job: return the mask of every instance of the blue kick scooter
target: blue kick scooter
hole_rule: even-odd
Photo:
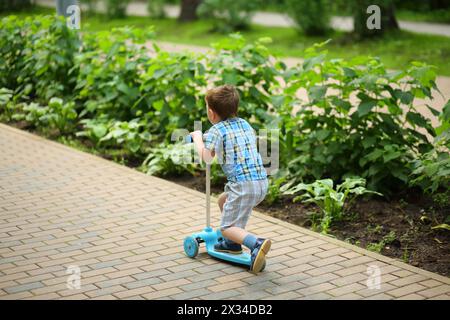
[[[246,252],[243,252],[239,254],[234,254],[216,251],[213,246],[223,239],[223,237],[219,229],[214,230],[210,225],[210,179],[211,165],[206,163],[206,227],[201,232],[192,234],[184,239],[184,250],[187,256],[194,259],[199,253],[199,247],[201,243],[205,243],[205,247],[208,254],[213,257],[221,260],[244,266],[250,269],[252,263],[250,254]],[[186,142],[192,142],[191,136],[187,136],[185,139]],[[261,270],[262,272],[265,267],[265,261]]]

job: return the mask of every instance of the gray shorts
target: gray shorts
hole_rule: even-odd
[[[227,196],[226,202],[224,204],[221,223],[221,229],[225,229],[231,227],[238,227],[244,229],[251,214],[253,208],[261,202],[263,201],[267,193],[268,187],[268,179],[263,180],[236,182],[228,182],[225,186],[225,192]]]

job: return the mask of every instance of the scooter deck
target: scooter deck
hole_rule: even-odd
[[[251,257],[249,253],[245,252],[238,254],[234,254],[223,252],[216,251],[213,246],[218,243],[218,239],[222,237],[219,228],[215,231],[211,228],[205,228],[203,232],[192,235],[195,238],[200,239],[204,241],[207,252],[209,255],[221,260],[227,261],[243,265],[250,267],[251,265]]]

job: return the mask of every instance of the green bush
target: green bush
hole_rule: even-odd
[[[16,90],[19,84],[19,77],[23,72],[25,61],[24,52],[27,46],[27,35],[24,21],[16,16],[9,16],[0,20],[0,86]]]
[[[164,18],[166,15],[164,10],[164,6],[166,2],[166,0],[147,0],[147,11],[150,17],[153,18]]]
[[[77,76],[75,90],[76,98],[83,107],[81,117],[95,118],[105,114],[116,120],[128,121],[138,116],[138,106],[133,107],[139,100],[139,70],[149,59],[144,43],[145,40],[152,36],[152,30],[143,30],[126,28],[83,35],[83,48],[80,53],[76,55],[73,69],[77,71]]]
[[[42,128],[44,132],[47,128],[47,122],[45,121],[45,117],[49,112],[48,106],[42,106],[34,102],[29,103],[23,103],[16,106],[16,111],[14,115],[13,114],[13,119],[17,121],[26,121],[30,124],[37,128]]]
[[[291,186],[293,183],[289,183],[283,186],[281,190],[283,194],[294,195],[300,192],[304,192],[302,194],[294,198],[294,202],[298,201],[302,201],[305,203],[314,203],[321,209],[320,226],[322,232],[327,233],[332,222],[342,220],[344,216],[344,206],[345,204],[349,205],[357,197],[366,194],[376,194],[381,196],[381,194],[365,189],[366,180],[359,178],[347,178],[342,184],[338,185],[334,189],[334,182],[330,179],[318,180],[311,184],[306,184],[302,183]]]
[[[154,175],[170,175],[174,174],[178,175],[184,173],[189,173],[193,174],[195,171],[195,167],[191,162],[193,150],[192,145],[188,144],[178,144],[161,144],[153,148],[146,159],[144,161],[142,166],[147,174]]]
[[[148,144],[151,140],[151,136],[147,130],[146,132],[146,122],[139,118],[136,118],[128,122],[126,121],[115,121],[110,125],[108,129],[108,133],[100,139],[100,143],[105,143],[111,146],[121,146],[123,149],[131,151],[131,153],[135,154],[140,152],[144,153],[148,152]]]
[[[305,101],[297,101],[298,111],[295,117],[286,118],[282,125],[281,154],[287,154],[284,163],[298,179],[319,179],[326,176],[338,181],[348,176],[360,176],[367,179],[369,188],[384,192],[393,191],[406,185],[411,170],[409,163],[414,155],[429,151],[432,147],[428,137],[417,130],[426,129],[431,136],[435,135],[429,119],[425,119],[416,109],[413,102],[417,98],[431,97],[431,90],[436,87],[434,68],[421,63],[414,63],[406,71],[388,72],[379,59],[358,57],[348,62],[340,59],[327,60],[325,51],[318,51],[320,46],[307,50],[304,64],[292,75],[285,95],[291,95],[301,88],[306,88],[309,98]]]
[[[75,133],[77,137],[85,137],[92,142],[98,147],[100,147],[100,140],[108,133],[108,129],[110,125],[110,120],[104,117],[98,117],[100,118],[88,119],[84,119],[80,121],[81,126],[82,124],[83,130]]]
[[[80,45],[78,35],[75,31],[68,28],[63,17],[53,17],[49,16],[40,18],[28,17],[23,20],[12,15],[2,19],[0,23],[0,86],[7,87],[23,94],[38,98],[46,103],[52,96],[64,96],[73,91],[75,77],[72,71],[74,58],[77,53]]]
[[[300,30],[304,32],[307,35],[324,35],[330,28],[330,6],[331,4],[329,0],[286,0],[286,11],[296,24]]]
[[[72,101],[64,103],[63,99],[57,98],[51,98],[48,105],[47,113],[42,117],[42,121],[48,124],[50,128],[57,128],[60,134],[66,134],[70,133],[74,130],[76,122],[77,117],[77,113],[75,110],[75,103]]]
[[[441,124],[436,130],[438,135],[434,141],[432,150],[426,153],[420,155],[412,161],[413,170],[412,175],[411,185],[418,185],[426,192],[433,194],[440,188],[450,191],[450,101],[448,101],[440,116]]]
[[[239,0],[203,0],[197,10],[199,15],[204,18],[212,19],[216,30],[220,32],[228,32],[246,29],[249,27],[253,13],[258,9],[261,2],[260,0],[247,1]]]
[[[68,135],[79,131],[78,136],[87,138],[100,147],[126,149],[127,153],[143,159],[148,150],[162,154],[155,146],[169,144],[173,130],[181,128],[194,130],[194,121],[200,121],[208,126],[204,98],[207,88],[226,83],[235,85],[241,96],[239,116],[248,119],[255,129],[280,128],[280,173],[275,178],[279,186],[283,181],[308,182],[327,177],[339,183],[347,177],[359,176],[367,180],[368,188],[388,193],[407,186],[414,168],[411,162],[434,149],[430,138],[440,133],[416,109],[413,102],[418,98],[432,98],[431,90],[436,88],[434,68],[414,61],[405,71],[389,72],[377,58],[329,59],[321,44],[306,50],[304,63],[289,69],[264,46],[269,39],[248,43],[240,36],[235,34],[223,41],[216,43],[213,50],[205,54],[167,52],[154,45],[152,55],[144,44],[152,37],[153,31],[128,28],[113,29],[107,32],[83,33],[80,44],[79,35],[67,29],[63,20],[48,16],[22,20],[11,17],[1,20],[0,45],[0,81],[3,88],[0,94],[0,111],[6,119],[23,119],[38,127],[54,127]],[[298,89],[306,90],[307,99],[299,99]],[[62,103],[48,102],[55,96],[67,103]],[[272,187],[273,201],[280,195]],[[430,137],[423,134],[424,129]]]
[[[7,88],[0,88],[0,119],[3,119],[2,118],[7,121],[11,121],[13,117],[15,110],[15,105],[16,105],[13,100],[14,94],[13,90],[11,90]]]
[[[87,9],[88,14],[94,14],[97,10],[97,8],[98,0],[84,0],[83,3],[87,5],[88,11]]]
[[[140,75],[139,80],[141,84],[139,88],[140,97],[136,106],[142,113],[148,121],[148,130],[153,133],[160,136],[168,141],[174,129],[187,128],[193,129],[194,121],[206,121],[206,111],[203,96],[206,85],[206,69],[203,61],[204,57],[188,53],[169,53],[161,50],[155,46],[157,52],[155,56],[151,58],[146,65],[145,71]]]
[[[106,14],[108,18],[124,18],[126,15],[126,11],[127,7],[130,2],[130,0],[105,0],[106,8]]]
[[[280,97],[282,83],[280,80],[285,77],[286,66],[280,61],[272,61],[270,51],[263,45],[271,40],[267,38],[260,39],[253,44],[248,44],[242,36],[238,34],[232,34],[229,38],[214,44],[215,53],[209,56],[207,63],[208,73],[208,84],[212,86],[218,86],[224,83],[234,85],[239,92],[241,100],[239,107],[239,115],[244,118],[251,119],[253,127],[257,130],[261,128],[271,127],[275,126],[277,119],[277,113],[280,113],[278,102],[282,97]]]

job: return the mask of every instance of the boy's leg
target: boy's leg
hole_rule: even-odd
[[[251,252],[251,257],[252,261],[251,270],[254,272],[260,272],[264,264],[266,255],[269,251],[271,247],[271,241],[268,239],[258,238],[254,235],[248,232],[241,228],[237,227],[230,227],[222,230],[222,234],[227,238],[237,243],[242,244],[249,248]]]
[[[223,228],[221,232],[223,236],[232,241],[239,244],[244,244],[244,240],[250,233],[243,229],[238,227],[230,227],[225,229],[224,230]]]
[[[239,244],[242,244],[247,247],[251,250],[256,246],[258,238],[254,235],[241,228],[237,227],[231,227],[224,229],[221,231],[223,236],[232,241]]]
[[[223,207],[225,203],[227,198],[227,194],[225,192],[221,194],[218,199],[218,205],[220,209],[221,212],[223,212]]]

